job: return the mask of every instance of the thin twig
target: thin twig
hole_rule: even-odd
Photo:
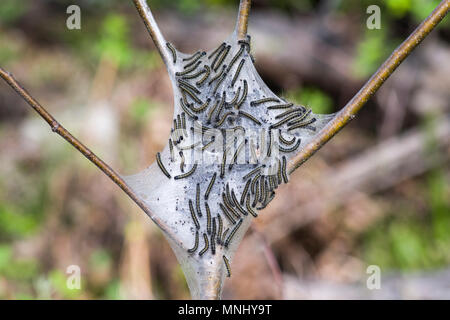
[[[168,49],[166,45],[166,41],[163,36],[152,14],[151,10],[147,4],[146,0],[133,0],[134,3],[148,31],[152,39],[162,58],[168,69],[173,69],[173,62],[171,54]]]
[[[450,6],[450,0],[443,0],[436,8],[416,29],[390,56],[378,70],[366,83],[361,89],[347,104],[324,128],[320,133],[297,154],[289,163],[288,169],[290,174],[299,167],[327,142],[351,120],[355,117],[357,113],[404,60],[408,56],[448,13]]]
[[[237,21],[237,25],[236,27],[238,39],[243,40],[245,40],[247,35],[248,24],[248,20],[251,6],[251,0],[242,0],[240,1],[239,12]]]
[[[172,240],[178,243],[178,240],[174,236],[167,225],[158,217],[154,215],[146,205],[114,170],[107,164],[97,156],[69,132],[41,105],[15,80],[14,76],[0,67],[0,77],[4,79],[38,114],[50,125],[52,131],[57,133],[74,147],[93,163],[115,183],[153,220]]]

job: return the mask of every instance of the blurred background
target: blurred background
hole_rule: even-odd
[[[386,298],[450,298],[450,138],[450,22],[448,16],[386,83],[352,123],[290,177],[292,182],[281,187],[277,197],[249,230],[233,261],[233,277],[226,281],[223,297],[235,299]],[[125,194],[102,173],[59,137],[2,81],[0,89],[0,299],[188,299],[189,294],[182,272],[168,244],[156,227]],[[147,167],[166,143],[172,120],[172,89],[163,64],[131,1],[115,0],[1,0],[0,5],[0,65],[9,71],[68,129],[121,174],[133,174]],[[257,69],[271,89],[290,100],[312,107],[315,112],[330,113],[341,109],[391,52],[439,4],[438,0],[335,0],[253,0],[249,29]],[[233,30],[239,0],[153,0],[148,2],[166,38],[184,52],[214,48]],[[67,7],[75,2],[81,7],[81,30],[66,29]],[[381,29],[368,30],[366,8],[373,3],[381,7]],[[72,264],[81,267],[81,290],[68,290],[66,268]],[[381,290],[368,290],[366,285],[368,265],[381,267]]]

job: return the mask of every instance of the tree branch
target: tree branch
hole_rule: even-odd
[[[245,40],[247,35],[248,23],[248,19],[250,11],[251,5],[251,0],[241,0],[240,3],[239,12],[238,16],[236,29],[237,31],[238,39],[243,40]]]
[[[167,43],[162,34],[152,14],[151,10],[147,4],[146,0],[133,0],[134,3],[154,43],[162,58],[168,69],[173,69],[173,61],[170,53],[166,44]]]
[[[289,162],[288,170],[290,174],[297,169],[347,124],[355,117],[357,113],[404,60],[408,56],[448,13],[450,6],[450,0],[443,0],[436,8],[415,30],[391,55],[370,79],[366,83],[361,89],[333,119],[322,130],[313,140],[309,143]]]
[[[158,217],[154,215],[146,205],[114,170],[77,139],[68,131],[38,102],[15,80],[14,76],[0,67],[0,77],[4,79],[38,114],[50,125],[52,131],[57,133],[74,147],[111,179],[116,184],[149,216],[172,240],[178,242],[166,224]]]

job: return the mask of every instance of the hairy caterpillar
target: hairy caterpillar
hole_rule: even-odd
[[[198,164],[196,162],[191,169],[190,171],[189,169],[189,171],[185,173],[174,177],[175,180],[177,180],[189,177],[190,176],[194,173],[197,168]]]
[[[173,57],[173,63],[175,64],[177,60],[177,58],[176,49],[168,42],[167,41],[166,45],[171,52]]]
[[[159,151],[156,155],[157,163],[159,167],[164,174],[165,175],[166,175],[170,180],[171,176],[164,166],[161,159]]]

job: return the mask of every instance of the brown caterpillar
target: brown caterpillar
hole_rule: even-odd
[[[159,151],[156,155],[157,163],[159,167],[164,174],[165,175],[166,175],[170,180],[171,176],[164,166],[161,160],[161,157]]]

